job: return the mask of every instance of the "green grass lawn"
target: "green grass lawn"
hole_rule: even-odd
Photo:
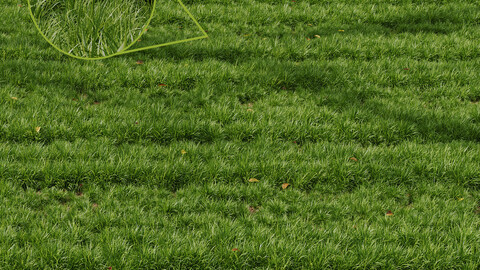
[[[224,0],[182,1],[207,32],[210,38],[93,61],[83,61],[63,55],[44,40],[30,18],[26,0],[0,0],[0,269],[297,269],[479,269],[480,261],[480,9],[477,1],[349,0],[330,1],[300,0]],[[132,49],[203,35],[176,0],[157,1],[155,15],[147,31]]]

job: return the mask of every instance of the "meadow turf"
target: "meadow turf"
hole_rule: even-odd
[[[26,1],[0,1],[0,269],[238,269],[478,269],[480,265],[480,5],[475,1],[385,1],[363,0],[323,1],[183,0],[185,5],[207,32],[210,38],[94,61],[82,61],[61,54],[44,40],[31,21]],[[157,1],[155,15],[147,31],[132,49],[203,35],[176,0]]]

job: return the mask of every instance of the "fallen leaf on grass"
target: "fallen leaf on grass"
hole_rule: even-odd
[[[35,127],[35,130],[38,134],[40,131],[41,127]]]
[[[239,249],[237,248],[233,248],[232,251],[239,251]]]
[[[394,215],[390,210],[386,212],[386,216],[393,216]]]
[[[98,207],[98,204],[97,203],[93,203],[92,205],[92,209],[93,207],[94,209]]]
[[[461,201],[465,199],[464,198],[460,198],[457,200]]]
[[[251,213],[255,213],[259,211],[259,206],[258,208],[252,207],[254,206],[249,206],[249,212]]]
[[[251,178],[247,181],[252,182],[259,182],[259,180],[255,178]]]
[[[144,61],[139,60],[135,63],[138,65],[144,64]]]
[[[249,108],[248,107],[247,111],[252,112],[253,112],[253,109]]]
[[[158,84],[158,86],[162,87],[163,86],[168,86],[166,84],[160,83],[162,84]]]
[[[285,189],[289,186],[291,185],[289,183],[285,183],[283,184],[282,185],[282,189]]]
[[[314,37],[319,38],[320,38],[320,35],[314,35]]]
[[[182,148],[181,153],[183,155],[187,153],[184,149],[183,150]]]
[[[76,191],[75,195],[76,194],[78,196],[83,196],[83,189],[82,191],[83,187],[83,185],[84,184],[80,183],[77,188]]]
[[[19,100],[18,99],[17,97],[11,97],[11,99],[15,100]]]
[[[340,32],[344,32],[344,30],[340,29],[341,30],[337,30]]]
[[[358,162],[358,159],[354,157],[350,157],[349,160],[351,160],[355,162]]]

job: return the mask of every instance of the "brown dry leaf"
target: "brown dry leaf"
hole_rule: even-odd
[[[282,184],[282,189],[286,189],[290,184],[289,183],[286,183]]]
[[[239,249],[237,248],[233,248],[232,251],[239,251]]]
[[[394,215],[390,210],[386,212],[386,216],[393,216]]]
[[[41,127],[35,127],[35,130],[38,134],[40,131]]]
[[[247,111],[252,112],[254,111],[250,108],[248,108]]]
[[[358,159],[354,157],[350,157],[349,160],[351,160],[355,162],[358,162]]]
[[[140,60],[139,60],[135,63],[138,65],[144,64],[144,61]]]
[[[259,211],[259,206],[258,208],[252,207],[254,206],[249,206],[249,212],[251,213],[255,213]]]
[[[319,38],[320,38],[320,35],[314,35],[314,37]]]
[[[97,203],[93,203],[92,205],[92,209],[93,207],[94,209],[98,207],[98,204]]]
[[[183,150],[182,148],[181,153],[183,155],[187,153],[184,149]]]
[[[255,178],[251,178],[247,181],[252,182],[259,182],[259,180]]]

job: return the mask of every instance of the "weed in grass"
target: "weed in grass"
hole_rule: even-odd
[[[61,50],[75,56],[89,58],[104,57],[122,51],[133,45],[139,38],[151,17],[153,13],[152,5],[143,0],[119,0],[115,1],[77,0],[56,1],[42,0],[31,0],[31,11],[36,24],[49,42]]]

